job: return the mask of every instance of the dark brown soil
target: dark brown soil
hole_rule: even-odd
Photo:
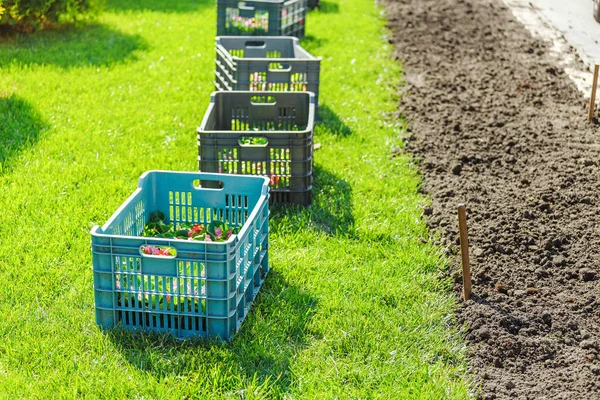
[[[401,109],[413,134],[406,147],[419,158],[424,180],[423,190],[430,195],[433,204],[423,211],[433,232],[439,232],[450,254],[458,254],[457,203],[464,202],[468,208],[474,298],[458,308],[458,320],[466,325],[470,349],[470,369],[481,398],[526,399],[581,399],[600,398],[600,199],[600,130],[586,121],[585,100],[566,75],[550,58],[548,44],[531,37],[499,0],[390,0],[387,7],[397,53],[404,66],[407,84],[402,93]],[[458,256],[452,270],[458,297],[461,289]]]

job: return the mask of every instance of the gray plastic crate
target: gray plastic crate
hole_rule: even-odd
[[[305,33],[306,14],[308,7],[307,0],[256,0],[248,1],[226,0],[217,0],[217,35],[272,36],[293,36],[301,38]]]
[[[262,175],[270,178],[270,201],[275,204],[290,203],[308,205],[312,201],[313,163],[313,143],[315,104],[314,94],[309,92],[270,92],[231,91],[227,92],[214,92],[211,96],[211,101],[201,125],[198,129],[199,163],[200,171],[234,174]],[[247,143],[254,140],[262,143]]]
[[[307,91],[315,93],[315,103],[318,107],[319,82],[321,57],[314,57],[300,46],[299,39],[294,37],[273,37],[261,36],[249,38],[245,36],[216,37],[216,57],[215,88],[220,91],[242,90],[259,91]]]

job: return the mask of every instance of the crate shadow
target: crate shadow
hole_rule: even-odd
[[[0,67],[6,67],[12,65],[52,65],[67,69],[76,67],[95,66],[105,66],[130,60],[135,59],[134,51],[147,49],[147,43],[138,35],[129,35],[112,29],[105,25],[99,24],[91,24],[79,28],[68,26],[54,30],[48,30],[27,34],[13,34],[9,36],[0,36]]]
[[[322,38],[318,38],[314,36],[310,35],[305,35],[301,40],[301,46],[307,51],[311,54],[316,55],[314,56],[320,55],[318,51],[322,46],[328,42],[328,39]]]
[[[105,9],[109,11],[118,12],[127,12],[132,11],[136,12],[143,11],[174,13],[183,13],[199,11],[201,9],[213,6],[215,2],[212,0],[188,0],[184,1],[164,0],[108,0]]]
[[[319,106],[319,115],[318,120],[316,126],[317,131],[319,135],[327,134],[335,136],[339,136],[344,137],[351,135],[352,131],[327,104],[323,104]]]
[[[352,212],[352,189],[348,182],[320,166],[315,164],[313,171],[313,199],[311,205],[307,207],[302,206],[286,205],[273,206],[271,210],[270,230],[275,233],[279,231],[294,232],[309,230],[317,230],[333,236],[341,236],[352,237],[356,236],[354,218]]]
[[[4,97],[0,92],[0,174],[7,172],[12,166],[12,161],[24,150],[34,145],[38,140],[42,132],[49,128],[34,108],[25,100],[14,94]]]
[[[339,13],[339,4],[327,1],[325,1],[321,0],[319,4],[318,9],[320,13]]]
[[[271,270],[267,278],[238,334],[229,344],[220,342],[199,340],[180,341],[163,334],[147,334],[116,329],[107,331],[108,338],[131,365],[160,379],[171,376],[184,376],[201,373],[217,375],[227,379],[229,373],[237,376],[233,378],[244,386],[253,385],[285,393],[293,382],[290,369],[292,360],[298,352],[306,346],[310,337],[309,324],[317,309],[317,299],[302,288],[289,282],[276,270]],[[222,388],[214,387],[216,393]],[[240,387],[235,390],[242,390],[246,387]]]

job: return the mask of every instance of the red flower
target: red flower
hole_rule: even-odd
[[[204,228],[204,226],[199,224],[196,224],[192,226],[192,227],[188,232],[188,237],[191,237],[201,232]]]

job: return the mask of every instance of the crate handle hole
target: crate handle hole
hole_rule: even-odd
[[[291,72],[292,70],[292,66],[288,63],[277,63],[276,67],[274,68],[269,67],[269,72],[280,73],[284,73]]]
[[[245,47],[248,48],[265,48],[266,46],[266,42],[264,41],[246,41],[245,43]]]
[[[141,245],[139,249],[140,255],[144,257],[163,258],[173,259],[177,256],[177,252],[175,248],[168,246]]]
[[[257,106],[272,106],[276,105],[277,102],[275,97],[273,96],[260,95],[256,95],[249,98],[252,105]]]
[[[257,137],[241,136],[238,140],[238,145],[241,147],[267,147],[268,143],[269,143],[268,138],[264,137]]]
[[[203,179],[196,179],[192,181],[192,185],[194,189],[199,190],[222,190],[225,186],[223,182],[219,180]]]

